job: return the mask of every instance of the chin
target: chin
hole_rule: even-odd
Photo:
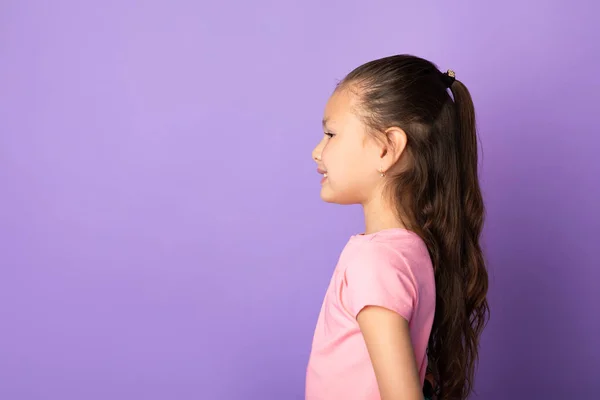
[[[336,203],[335,199],[335,195],[331,190],[327,190],[329,189],[324,187],[321,189],[320,196],[321,198],[324,202],[329,203]]]
[[[356,204],[356,201],[351,201],[347,198],[331,191],[324,187],[321,191],[320,196],[323,201],[327,203],[343,205],[347,205]]]

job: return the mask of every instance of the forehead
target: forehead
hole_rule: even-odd
[[[349,90],[345,89],[339,89],[334,92],[328,100],[325,108],[323,122],[330,126],[359,122],[356,112],[357,108],[357,96]]]

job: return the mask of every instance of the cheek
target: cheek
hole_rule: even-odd
[[[358,189],[363,189],[371,185],[372,181],[372,174],[368,166],[363,154],[357,153],[350,153],[345,156],[343,160],[339,160],[339,162],[334,164],[335,169],[332,170],[331,176],[333,177],[337,184],[351,190]]]
[[[348,143],[336,138],[326,143],[322,151],[321,156],[325,167],[328,171],[333,179],[340,180],[340,183],[345,182],[349,184],[359,183],[370,176],[370,169],[368,160],[363,147],[356,143]]]
[[[321,156],[324,162],[328,162],[333,165],[334,164],[338,166],[341,165],[342,167],[355,157],[356,149],[351,144],[347,143],[347,138],[335,137],[325,142],[323,147]]]

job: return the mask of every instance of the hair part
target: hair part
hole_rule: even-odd
[[[410,55],[396,55],[371,61],[350,72],[340,83],[337,90],[350,89],[358,96],[357,112],[376,139],[385,140],[382,134],[387,128],[396,127],[403,129],[407,136],[406,148],[399,162],[403,164],[400,171],[390,175],[386,192],[394,204],[399,219],[422,238],[426,244],[434,266],[436,286],[436,310],[428,350],[429,363],[433,370],[438,388],[437,393],[439,399],[466,399],[473,390],[480,336],[489,316],[489,307],[487,302],[488,276],[479,240],[483,225],[485,211],[478,178],[478,148],[474,108],[470,93],[464,84],[457,80],[450,80],[430,61]]]

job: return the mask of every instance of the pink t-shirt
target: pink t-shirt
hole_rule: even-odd
[[[315,330],[306,379],[306,400],[361,400],[380,399],[377,382],[368,352],[356,319],[357,314],[364,306],[373,305],[385,307],[398,313],[408,321],[421,382],[423,384],[427,366],[426,352],[435,310],[435,283],[432,263],[425,244],[417,234],[400,228],[384,230],[373,234],[352,236],[342,252],[325,296]]]

